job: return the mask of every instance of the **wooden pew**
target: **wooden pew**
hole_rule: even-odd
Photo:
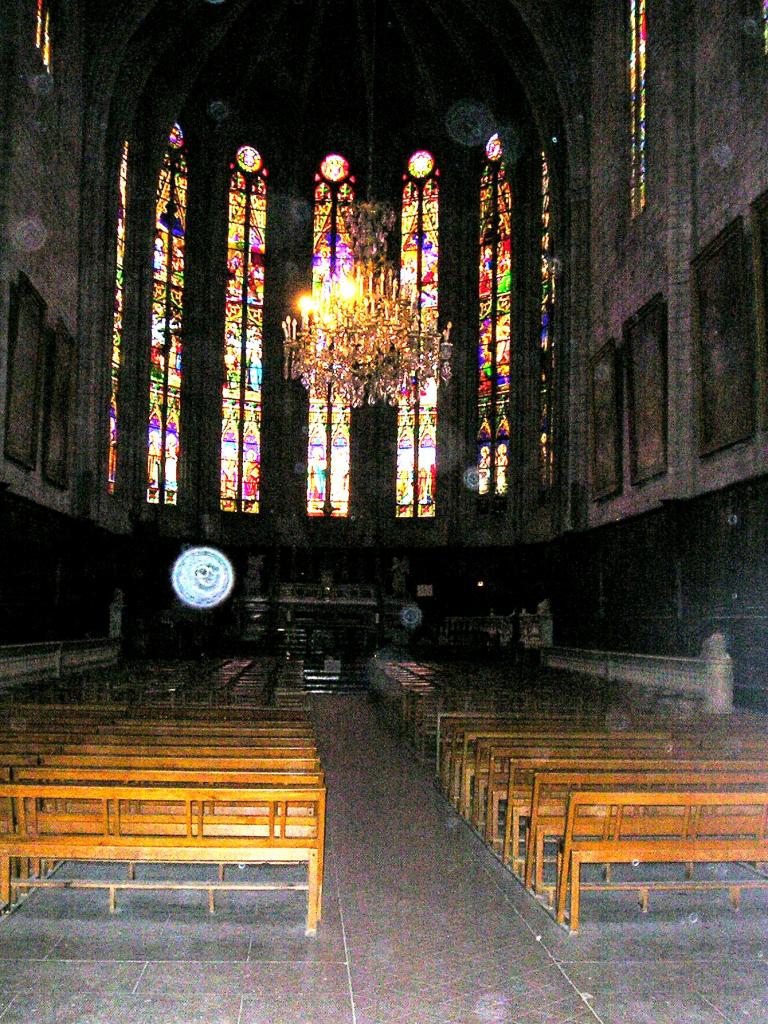
[[[733,770],[760,771],[766,766],[763,760],[733,760],[685,756],[655,755],[651,753],[623,756],[615,751],[604,751],[590,758],[578,753],[574,756],[548,755],[544,757],[518,757],[510,760],[508,790],[512,795],[508,805],[501,861],[519,875],[523,873],[525,859],[520,853],[523,819],[530,818],[534,774],[537,770],[586,771],[671,771],[675,770],[706,771],[729,767]]]
[[[613,881],[600,884],[584,883],[581,878],[581,865],[586,863],[609,864],[628,864],[761,863],[768,860],[768,790],[740,791],[693,792],[689,791],[644,792],[616,790],[572,792],[569,799],[557,887],[557,922],[565,925],[567,907],[571,934],[579,929],[581,893],[586,890],[638,891],[643,911],[647,910],[649,891],[721,889],[728,890],[733,907],[737,907],[741,890],[745,888],[768,888],[768,877],[758,876],[748,879],[695,879],[655,881]]]
[[[568,800],[572,791],[579,789],[640,790],[707,789],[768,788],[768,768],[740,769],[736,763],[724,761],[706,768],[692,769],[673,762],[668,769],[660,771],[641,767],[635,770],[622,770],[537,771],[534,776],[529,822],[527,831],[524,881],[526,888],[536,893],[554,893],[555,885],[545,885],[543,875],[545,843],[554,841],[561,842],[565,831]]]
[[[0,903],[9,908],[13,890],[38,886],[61,886],[69,888],[108,888],[111,909],[115,910],[116,890],[130,888],[178,888],[207,890],[212,912],[216,890],[294,889],[308,892],[306,933],[314,936],[321,913],[326,792],[324,786],[263,786],[187,784],[172,785],[139,783],[131,786],[99,783],[0,782],[0,801],[10,801],[12,815],[0,837]],[[84,879],[79,881],[42,878],[12,879],[11,860],[16,858],[50,861],[74,860],[119,862],[226,863],[307,863],[307,883],[299,885],[272,883],[153,881]]]

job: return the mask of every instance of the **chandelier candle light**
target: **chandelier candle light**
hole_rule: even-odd
[[[284,378],[300,379],[309,392],[333,394],[333,400],[355,407],[382,401],[393,405],[413,391],[414,381],[438,377],[446,384],[451,378],[451,322],[440,332],[423,325],[416,288],[400,284],[399,276],[386,257],[386,238],[394,223],[394,212],[378,203],[360,203],[344,213],[352,242],[354,268],[351,274],[330,275],[318,299],[305,295],[300,298],[301,321],[289,316],[284,321]]]

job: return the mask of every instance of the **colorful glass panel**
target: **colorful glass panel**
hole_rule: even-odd
[[[46,71],[50,73],[52,68],[51,25],[51,5],[50,0],[37,0],[36,27],[36,46],[40,53]]]
[[[309,396],[307,486],[307,512],[309,516],[347,517],[349,513],[351,407],[334,400],[333,392],[321,393],[313,388]],[[352,241],[345,215],[354,199],[353,179],[349,177],[349,164],[342,155],[330,154],[323,161],[316,179],[313,227],[313,295],[318,298],[333,280],[350,273],[353,266]]]
[[[432,332],[437,331],[438,301],[439,214],[439,188],[434,158],[427,151],[418,151],[411,156],[404,185],[401,213],[401,245],[400,286],[418,297],[421,330]],[[437,483],[437,380],[411,381],[408,389],[401,394],[398,406],[396,490],[396,518],[431,518],[435,516]]]
[[[129,145],[127,141],[123,143],[118,179],[118,197],[116,254],[111,365],[111,393],[109,411],[109,437],[107,487],[108,493],[114,493],[117,475],[118,431],[118,410],[125,295],[125,280],[124,276],[125,262],[127,201],[127,184]]]
[[[631,211],[633,218],[646,207],[647,197],[646,129],[646,63],[647,39],[646,0],[630,0],[630,41],[629,78],[631,125]]]
[[[542,151],[541,194],[541,293],[539,350],[540,361],[539,444],[539,454],[540,486],[543,491],[553,486],[554,456],[552,431],[553,405],[554,397],[553,393],[556,357],[552,332],[552,318],[555,300],[556,279],[551,217],[551,195],[549,170],[546,154]]]
[[[223,511],[258,513],[260,499],[263,311],[266,212],[266,174],[260,154],[252,147],[241,147],[230,169],[227,269],[227,283],[225,296],[224,380],[222,396],[222,424],[220,470],[220,506]]]
[[[153,266],[152,315],[150,363],[150,406],[148,425],[147,501],[154,504],[176,505],[178,497],[182,368],[182,339],[187,197],[187,166],[183,151],[183,132],[174,124],[163,160],[157,190]]]
[[[513,274],[512,251],[512,197],[499,136],[494,134],[486,145],[487,161],[481,174],[480,193],[478,381],[477,460],[479,494],[506,496],[509,486],[510,434],[509,406],[510,394]]]
[[[762,0],[762,13],[763,35],[764,52],[768,57],[768,0]]]

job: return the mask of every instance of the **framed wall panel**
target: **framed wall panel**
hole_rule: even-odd
[[[768,191],[754,203],[752,214],[752,222],[754,246],[754,260],[757,325],[757,380],[759,396],[760,420],[762,429],[768,428]]]
[[[597,499],[609,497],[621,491],[622,483],[622,464],[621,395],[615,343],[612,339],[594,355],[591,362],[592,455],[593,481],[593,497]]]
[[[699,410],[699,453],[705,455],[751,437],[755,428],[755,353],[752,327],[746,312],[745,268],[742,219],[737,217],[693,262],[693,325],[697,359]]]
[[[75,361],[76,356],[74,342],[61,321],[55,330],[48,331],[48,337],[43,426],[42,464],[43,477],[51,483],[62,488],[68,487],[69,471],[69,436],[72,399],[76,368]]]
[[[624,352],[627,375],[627,399],[629,430],[630,471],[632,484],[639,484],[665,472],[667,468],[667,407],[668,385],[667,352],[667,307],[662,295],[657,295],[623,326]]]
[[[17,284],[12,288],[10,309],[8,366],[7,370],[5,432],[4,452],[6,457],[29,469],[34,469],[37,460],[38,420],[39,395],[44,355],[44,329],[46,309],[44,302],[27,277],[20,273]]]

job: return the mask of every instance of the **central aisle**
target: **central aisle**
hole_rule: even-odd
[[[514,905],[522,895],[444,802],[427,775],[382,727],[370,705],[363,698],[317,698],[313,711],[329,791],[328,882],[337,882],[353,1017],[357,1024],[500,1024],[508,1022],[555,1024],[598,1020]]]

